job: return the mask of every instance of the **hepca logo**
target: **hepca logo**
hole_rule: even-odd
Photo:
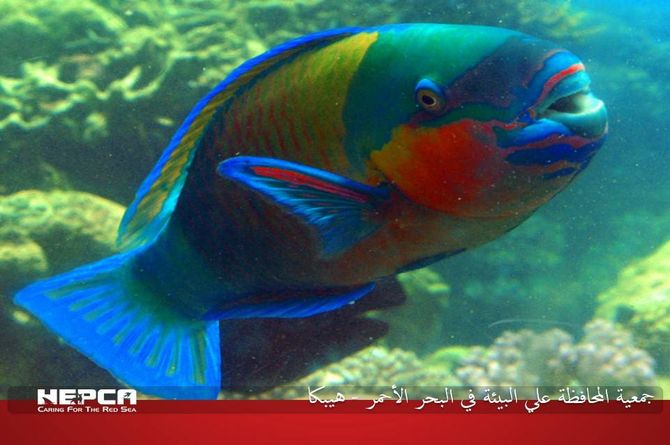
[[[98,390],[94,389],[37,389],[37,405],[84,405],[88,401],[94,401],[103,406],[114,405],[136,405],[137,401],[137,394],[135,390],[131,389],[102,389]]]

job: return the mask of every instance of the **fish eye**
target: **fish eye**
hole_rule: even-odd
[[[431,80],[429,79],[422,79],[417,84],[415,88],[415,100],[420,107],[431,114],[441,114],[444,110],[446,103],[446,98],[441,87]]]

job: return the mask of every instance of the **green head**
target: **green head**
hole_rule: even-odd
[[[578,58],[553,44],[510,30],[486,27],[450,25],[415,24],[385,26],[368,30],[378,33],[376,41],[370,46],[351,82],[344,112],[347,152],[357,168],[367,168],[370,175],[380,174],[413,200],[435,210],[462,217],[502,217],[529,214],[570,182],[587,164],[602,143],[607,129],[607,116],[604,104],[590,93],[590,80]]]

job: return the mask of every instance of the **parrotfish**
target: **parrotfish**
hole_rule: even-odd
[[[608,128],[605,104],[593,95],[584,65],[575,55],[553,44],[515,31],[487,27],[433,24],[402,24],[326,31],[292,40],[240,65],[193,108],[144,182],[124,215],[118,232],[119,254],[25,287],[14,301],[40,319],[50,329],[125,384],[164,398],[215,398],[230,378],[221,351],[243,339],[227,336],[220,326],[233,319],[302,318],[362,303],[379,279],[423,266],[491,240],[514,228],[571,182],[585,168],[603,142]]]

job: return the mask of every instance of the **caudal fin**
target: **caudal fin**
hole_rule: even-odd
[[[196,399],[216,398],[221,384],[221,363],[218,322],[192,319],[174,309],[135,279],[129,267],[135,250],[111,257],[52,278],[37,282],[21,290],[15,297],[15,302],[32,313],[67,342],[125,383],[143,392],[165,398]]]

